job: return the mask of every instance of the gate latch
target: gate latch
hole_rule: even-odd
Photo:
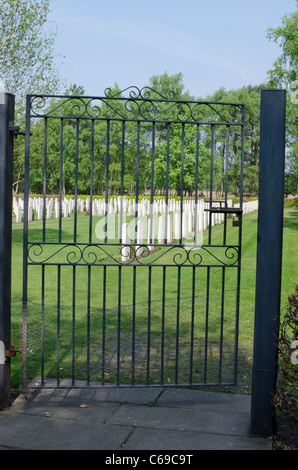
[[[16,356],[17,351],[18,352],[22,353],[22,349],[15,349],[13,345],[12,345],[10,349],[5,349],[5,346],[3,341],[0,341],[0,365],[4,365],[6,361],[6,359],[12,357]]]
[[[239,215],[235,215],[233,218],[232,225],[235,226],[240,226],[240,220]]]
[[[15,357],[17,352],[22,353],[22,349],[16,349],[15,350],[14,345],[12,345],[11,348],[5,351],[5,355],[7,358],[14,357]]]

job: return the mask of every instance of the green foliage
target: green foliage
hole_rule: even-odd
[[[285,15],[281,19],[282,25],[275,28],[268,28],[268,38],[276,43],[280,46],[282,53],[273,64],[273,68],[267,72],[269,77],[268,86],[275,88],[283,88],[287,90],[287,109],[286,132],[286,143],[287,147],[286,158],[286,173],[285,190],[286,194],[297,194],[298,180],[297,182],[298,166],[298,101],[297,97],[298,81],[298,1],[296,0],[296,5],[297,9],[293,13]]]
[[[219,100],[223,102],[242,103],[245,105],[245,123],[244,146],[244,185],[243,189],[245,193],[252,195],[258,195],[258,178],[259,145],[260,105],[260,91],[266,87],[265,83],[258,86],[251,85],[235,90],[226,90],[222,88],[207,98],[211,101]],[[229,171],[231,182],[230,193],[239,194],[239,170],[241,147],[241,135],[237,129],[231,133],[231,153],[234,158],[234,164],[231,163]]]
[[[152,183],[156,194],[164,194],[167,186],[174,194],[179,195],[181,190],[181,126],[171,125],[169,132],[166,123],[159,123],[156,128],[154,181],[151,181],[151,126],[142,123],[139,129],[131,123],[126,124],[125,154],[124,167],[121,167],[123,145],[122,138],[122,123],[110,121],[110,143],[107,149],[105,122],[94,121],[94,148],[93,189],[97,194],[104,193],[106,186],[106,162],[109,162],[109,195],[118,194],[123,190],[126,195],[146,193]],[[24,128],[24,98],[27,93],[51,94],[57,92],[60,81],[55,65],[54,44],[55,32],[44,32],[50,10],[50,0],[0,0],[0,78],[5,84],[6,90],[17,95],[17,122]],[[207,98],[207,101],[244,103],[246,108],[246,118],[244,142],[244,193],[257,196],[258,190],[259,126],[260,122],[260,89],[267,87],[284,87],[288,90],[286,132],[286,161],[285,194],[297,194],[298,154],[297,124],[298,120],[298,10],[281,18],[281,26],[267,29],[267,38],[279,44],[282,52],[268,72],[268,84],[255,86],[250,85],[236,90],[227,90],[223,87]],[[78,130],[74,120],[64,120],[63,131],[62,194],[73,194],[76,190],[84,194],[90,193],[91,151],[91,123],[81,121]],[[170,75],[166,72],[160,75],[153,75],[149,80],[149,86],[157,92],[159,97],[180,100],[178,115],[183,116],[188,108],[181,102],[194,99],[184,86],[182,73]],[[43,189],[43,157],[45,144],[43,123],[39,122],[32,125],[30,183],[32,192],[40,193]],[[58,121],[48,123],[47,160],[47,173],[50,177],[47,186],[47,192],[59,193],[60,125]],[[184,190],[191,196],[194,190],[197,135],[196,126],[184,125]],[[236,127],[230,130],[228,177],[229,192],[239,195],[239,176],[241,148],[241,134]],[[200,129],[200,140],[198,182],[200,191],[209,191],[211,140],[210,128]],[[213,164],[214,172],[213,189],[219,193],[223,193],[224,183],[223,167],[226,150],[226,136],[223,128],[217,130],[215,137],[216,143]],[[19,138],[15,143],[14,170],[14,189],[15,193],[23,191],[24,165],[24,142]],[[84,96],[84,88],[73,83],[66,91],[66,95]],[[121,114],[129,116],[129,111],[120,100],[115,107]],[[161,103],[153,110],[161,115],[166,109],[166,103]],[[120,88],[116,85],[110,89],[110,96],[120,95]],[[110,110],[108,104],[100,106],[103,118]],[[140,130],[139,158],[136,157],[137,134]],[[79,176],[78,188],[74,188],[76,171]],[[169,110],[174,120],[177,116],[177,109]],[[137,163],[139,167],[139,180],[135,179]],[[65,115],[70,109],[70,104],[63,107]],[[48,106],[56,106],[61,104],[57,101]],[[167,153],[171,158],[167,168]],[[74,147],[78,135],[78,149]],[[148,117],[153,117],[149,106]],[[77,151],[79,155],[77,168],[76,159]]]
[[[152,185],[156,194],[164,194],[167,188],[174,194],[180,195],[181,187],[189,196],[194,195],[197,146],[199,141],[199,159],[198,184],[200,191],[209,190],[209,183],[211,148],[211,126],[201,126],[200,131],[195,124],[169,124],[165,122],[156,122],[154,138],[152,124],[145,121],[130,121],[133,103],[127,104],[125,100],[109,100],[91,105],[86,98],[81,97],[84,88],[74,85],[69,88],[68,93],[76,93],[77,99],[57,98],[46,104],[41,110],[49,116],[57,114],[64,119],[31,119],[32,135],[30,145],[30,192],[42,194],[44,181],[44,156],[46,156],[47,193],[58,194],[60,187],[60,170],[62,194],[73,194],[77,191],[82,194],[90,193],[91,168],[93,172],[93,193],[103,194],[108,186],[108,195],[119,194],[123,191],[125,195],[145,194]],[[162,116],[165,112],[168,120],[177,121],[177,113],[182,116],[190,110],[184,102],[190,99],[189,94],[183,92],[182,74],[170,76],[166,73],[159,77],[153,76],[150,83],[159,96],[173,98],[170,89],[174,90],[175,100],[180,100],[178,107],[169,102],[154,102],[154,109],[144,109],[149,118],[153,119],[154,113]],[[226,135],[218,126],[214,140],[216,144],[213,157],[214,181],[213,191],[223,192],[224,182],[224,167]],[[238,181],[240,152],[241,148],[240,133],[235,134],[231,131],[234,136],[233,144],[230,149],[230,171],[234,179]],[[15,150],[15,189],[22,191],[22,180],[23,176],[22,155],[24,142],[18,142]],[[87,112],[99,113],[102,119],[93,121],[75,118]],[[109,92],[109,96],[121,96],[117,83]],[[116,118],[120,115],[128,120],[124,122],[110,119],[112,113]],[[212,110],[206,107],[205,114],[206,120],[211,119]],[[154,170],[152,182],[152,153],[154,143]],[[184,168],[183,185],[181,181],[181,173],[182,159]],[[239,187],[234,186],[235,191],[239,193]],[[76,174],[78,179],[76,188]],[[93,157],[93,169],[91,163]]]
[[[50,12],[50,4],[49,0],[0,0],[0,80],[5,84],[5,90],[16,95],[17,99],[17,109],[18,113],[24,113],[25,94],[34,92],[45,93],[53,92],[57,90],[59,82],[59,77],[56,69],[54,49],[55,32],[45,32],[44,27],[47,22],[48,16]]]
[[[286,198],[284,201],[284,207],[298,207],[298,199],[297,197],[295,198],[289,198],[291,199]]]
[[[269,28],[267,32],[267,37],[272,40],[280,46],[282,50],[282,53],[274,63],[272,69],[267,73],[269,74],[270,86],[278,87],[279,86],[286,86],[286,87],[298,78],[298,1],[296,0],[296,4],[297,10],[291,14],[287,14],[282,17],[282,25],[275,28]]]
[[[282,416],[286,416],[292,425],[297,439],[298,427],[298,410],[297,406],[298,396],[298,369],[297,365],[298,359],[297,353],[298,337],[298,285],[296,285],[296,293],[288,296],[288,306],[285,314],[280,326],[280,332],[278,344],[279,358],[279,375],[276,393],[274,399],[275,406]]]

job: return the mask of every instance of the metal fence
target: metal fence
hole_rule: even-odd
[[[23,382],[28,386],[60,386],[132,386],[234,385],[237,378],[239,309],[241,254],[243,157],[244,151],[244,105],[177,100],[172,94],[166,96],[149,88],[140,89],[133,87],[121,92],[106,91],[103,97],[47,96],[33,95],[27,96],[24,208],[23,309]],[[229,198],[230,190],[239,192],[239,204],[234,207]],[[38,181],[43,195],[34,198],[33,191]]]

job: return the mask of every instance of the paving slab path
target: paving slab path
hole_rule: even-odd
[[[0,412],[0,450],[22,449],[27,450],[93,450],[118,451],[117,455],[123,451],[174,451],[178,452],[204,450],[272,450],[272,440],[249,436],[250,406],[250,395],[203,391],[191,389],[171,388],[67,388],[41,389],[19,395],[10,407]]]

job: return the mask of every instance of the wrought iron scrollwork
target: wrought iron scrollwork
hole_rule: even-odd
[[[135,86],[131,86],[119,92],[112,94],[111,88],[106,88],[104,92],[105,97],[110,98],[119,98],[123,97],[123,94],[129,90],[130,90],[128,94],[130,99],[139,99],[148,100],[152,99],[164,101],[175,100],[175,91],[169,91],[168,95],[163,95],[157,91],[147,86],[140,89]]]
[[[51,96],[31,95],[31,117],[58,117],[78,119],[103,119],[128,120],[182,123],[194,123],[243,125],[243,104],[213,103],[201,101],[176,100],[174,91],[165,96],[149,87],[139,88],[134,86],[115,93],[108,87],[102,97],[62,96]]]
[[[31,243],[28,248],[28,264],[33,265],[52,265],[109,266],[127,266],[131,265],[146,266],[189,266],[193,267],[218,266],[232,267],[238,266],[239,256],[239,246],[208,246],[162,245],[131,245],[115,244],[111,245],[105,244],[91,244],[67,243],[63,244],[45,243]]]

